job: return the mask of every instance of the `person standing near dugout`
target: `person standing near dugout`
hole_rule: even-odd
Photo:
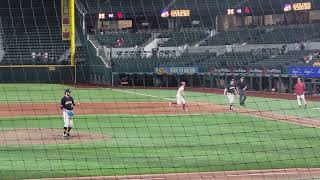
[[[302,106],[301,101],[302,100],[304,104],[305,109],[307,107],[307,103],[305,97],[305,93],[306,89],[304,81],[303,83],[300,78],[297,78],[297,82],[294,87],[294,92],[297,97],[297,101],[300,108]]]
[[[237,95],[237,91],[236,86],[234,80],[235,79],[231,79],[230,83],[227,85],[224,91],[224,95],[228,95],[227,96],[229,103],[229,110],[234,110],[233,107],[233,106],[235,95]]]
[[[69,94],[71,94],[71,90],[70,89],[65,89],[64,94],[64,95],[61,100],[60,107],[63,112],[64,124],[64,128],[63,137],[64,139],[68,139],[70,136],[70,134],[69,134],[72,128],[73,124],[73,114],[74,116],[73,110],[73,106],[78,105],[79,105],[79,103],[75,103],[73,97]]]
[[[246,98],[245,91],[247,90],[247,86],[244,80],[244,77],[242,77],[241,76],[240,81],[237,85],[237,90],[239,95],[240,107],[245,107],[245,102]]]

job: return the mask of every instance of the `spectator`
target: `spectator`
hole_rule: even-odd
[[[35,59],[36,57],[36,53],[34,52],[31,53],[32,59]]]
[[[48,53],[46,51],[43,55],[43,57],[46,61],[48,58]]]
[[[318,60],[320,57],[320,53],[319,52],[315,52],[314,55],[314,57]]]
[[[303,61],[304,59],[304,63],[309,63],[309,57],[308,56],[304,56]]]
[[[46,52],[44,52],[41,58],[41,62],[39,63],[43,63],[46,64],[48,60],[48,53]]]
[[[125,42],[122,36],[120,40],[121,45],[123,45]]]
[[[285,54],[287,51],[287,45],[283,45],[281,49],[281,55]]]
[[[307,56],[308,58],[308,60],[309,62],[313,60],[313,54],[311,53]]]
[[[36,60],[39,61],[43,60],[42,59],[42,56],[40,51],[36,56]]]
[[[120,78],[120,85],[124,86],[122,85],[128,85],[129,84],[128,79],[128,77],[124,77]]]
[[[117,46],[122,46],[125,42],[122,36],[121,38],[117,39],[116,44],[117,42]]]
[[[305,47],[303,43],[301,43],[300,46],[300,50],[303,50],[301,51],[305,50]]]
[[[317,85],[316,90],[316,95],[319,95],[320,93],[320,85]]]

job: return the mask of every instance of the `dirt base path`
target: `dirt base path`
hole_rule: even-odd
[[[169,106],[169,102],[111,102],[109,103],[83,103],[75,108],[75,114],[85,115],[92,114],[171,114],[192,113],[190,114],[199,113],[211,113],[224,112],[228,109],[222,106],[217,106],[208,104],[194,103],[189,103],[188,108],[189,112],[181,112],[182,109],[176,105]],[[62,114],[58,104],[48,103],[44,104],[36,103],[31,104],[25,103],[19,104],[0,104],[0,117],[28,116],[37,116],[58,115]]]
[[[161,174],[140,175],[122,176],[108,176],[86,177],[80,177],[70,178],[72,177],[64,178],[54,178],[54,180],[66,180],[64,179],[73,180],[98,180],[102,179],[107,180],[296,180],[300,179],[309,180],[320,177],[320,168],[309,168],[311,169],[303,168],[297,168],[295,169],[281,169],[259,170],[252,170],[230,171],[209,172],[199,173],[183,173]],[[42,179],[45,180],[50,180],[48,179]]]

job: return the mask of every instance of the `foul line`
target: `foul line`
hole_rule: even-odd
[[[147,94],[134,92],[125,90],[115,89],[110,89],[113,91],[121,92],[125,93],[138,95],[143,96],[156,98],[168,100],[173,101],[177,100],[173,98],[168,98],[157,96]]]

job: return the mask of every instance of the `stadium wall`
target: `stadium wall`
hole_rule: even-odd
[[[196,88],[217,88],[224,89],[226,85],[232,78],[238,81],[241,77],[245,77],[249,90],[256,91],[276,92],[283,93],[293,93],[293,87],[296,81],[296,76],[283,74],[244,74],[218,73],[206,74],[202,73],[198,74],[167,74],[145,73],[120,73],[112,72],[112,87],[142,87],[146,88],[155,87],[161,87],[165,88],[178,87],[181,81],[186,81],[189,87]],[[315,78],[301,78],[306,82],[307,90],[306,94],[314,94],[316,89],[316,88],[320,86],[320,82],[317,82]]]
[[[30,66],[24,65],[21,65],[17,66],[1,66],[0,69],[0,82],[3,83],[74,83],[76,79],[75,68],[71,66],[67,66],[61,65],[63,66],[55,65],[43,65],[45,66],[40,65]],[[76,73],[79,75],[79,78],[83,77],[82,76],[82,72],[80,71]]]
[[[78,32],[79,38],[81,42],[82,46],[86,48],[87,55],[87,59],[85,63],[80,67],[82,70],[84,75],[83,76],[83,81],[79,82],[82,83],[99,84],[110,85],[111,83],[111,68],[106,66],[107,65],[102,58],[98,55],[97,51],[98,51],[94,44],[88,40],[86,36],[86,32],[82,32],[87,30],[83,28],[83,21],[84,23],[83,18],[86,18],[78,9],[76,12],[76,28]]]

